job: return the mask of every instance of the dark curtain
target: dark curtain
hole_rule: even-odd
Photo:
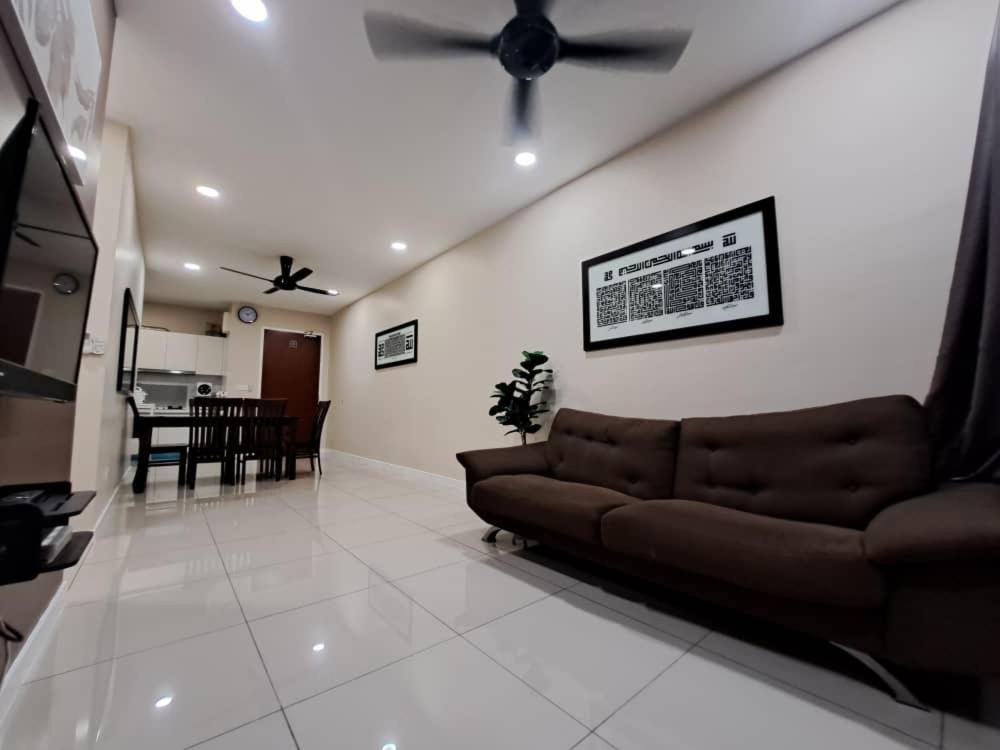
[[[972,479],[1000,481],[1000,22],[999,18],[988,63],[986,82],[967,203],[941,345],[931,389],[926,401],[938,475],[942,479]]]

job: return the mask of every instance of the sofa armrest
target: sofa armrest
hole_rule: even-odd
[[[549,469],[545,454],[545,441],[524,446],[468,451],[457,454],[458,461],[466,469],[467,483],[469,487],[482,480],[494,476],[516,474],[533,474],[548,475]]]
[[[983,483],[945,485],[934,492],[887,508],[872,521],[865,533],[864,542],[868,559],[877,564],[912,564],[950,562],[1000,561],[1000,485]]]

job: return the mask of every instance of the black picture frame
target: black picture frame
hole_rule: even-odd
[[[374,364],[375,370],[379,370],[413,364],[417,363],[418,359],[419,331],[418,319],[410,321],[375,333],[374,340]],[[379,338],[411,327],[413,328],[413,350],[412,357],[405,360],[389,363],[379,363],[378,348],[378,344]]]
[[[585,261],[581,265],[583,297],[582,301],[584,350],[589,352],[644,344],[783,325],[784,319],[781,285],[775,198],[772,196],[711,217]],[[598,341],[593,340],[590,327],[591,310],[590,268],[623,257],[758,213],[762,215],[768,298],[768,310],[766,314],[710,323]]]
[[[116,391],[130,395],[135,388],[137,376],[137,358],[140,323],[135,307],[131,289],[125,289],[120,332]],[[127,354],[131,350],[131,361],[127,361]]]

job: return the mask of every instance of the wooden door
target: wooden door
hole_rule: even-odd
[[[265,330],[261,388],[261,399],[288,399],[286,415],[298,417],[297,441],[308,441],[319,398],[321,339],[317,337],[308,337],[301,333]]]

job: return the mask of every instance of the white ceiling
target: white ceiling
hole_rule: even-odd
[[[620,74],[560,64],[541,81],[541,130],[536,145],[540,163],[529,172],[514,167],[504,128],[510,80],[491,58],[378,64],[370,55],[361,20],[365,9],[392,10],[445,26],[496,33],[513,14],[513,3],[502,0],[267,0],[271,19],[262,26],[245,21],[223,0],[116,0],[119,14],[108,109],[109,116],[133,127],[139,205],[148,270],[147,295],[153,300],[223,308],[234,302],[254,302],[327,314],[361,297],[719,97],[896,3],[888,0],[557,0],[551,17],[565,36],[616,29],[689,28],[695,32],[687,52],[671,75]],[[218,271],[221,264],[269,277],[277,274],[280,253],[317,270],[307,285],[342,290],[339,299],[296,292],[263,297],[264,283]],[[223,199],[211,202],[194,193],[197,184],[218,186]],[[397,255],[388,245],[399,238],[410,244],[409,252]],[[184,271],[188,261],[202,264],[201,273]]]

